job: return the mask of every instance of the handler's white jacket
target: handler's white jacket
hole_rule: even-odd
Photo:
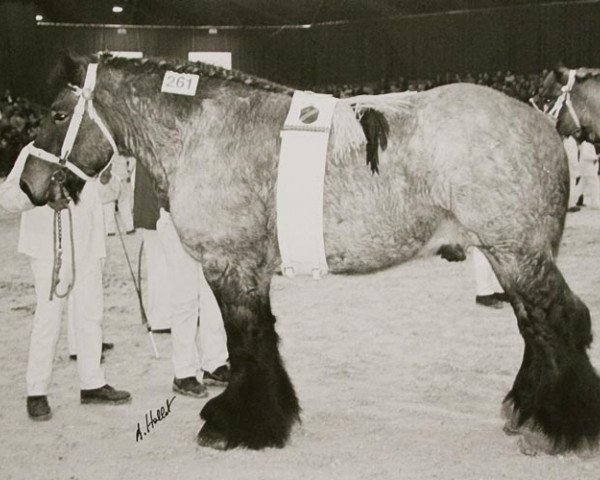
[[[48,206],[34,207],[19,186],[19,180],[27,158],[29,144],[20,153],[13,168],[3,184],[0,184],[0,206],[11,212],[23,212],[21,216],[20,233],[18,245],[18,252],[37,259],[53,259],[53,232],[54,210]],[[77,205],[71,205],[73,220],[73,239],[75,246],[75,259],[104,258],[106,254],[102,204],[98,192],[98,180],[87,181],[82,191]],[[67,209],[61,212],[62,217],[63,257],[70,258],[69,222]]]

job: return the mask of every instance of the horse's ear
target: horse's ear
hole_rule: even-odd
[[[69,51],[64,53],[62,60],[62,67],[67,83],[82,87],[85,76],[85,65],[86,63],[85,58],[78,56]]]
[[[566,84],[568,81],[569,74],[569,70],[564,64],[561,60],[556,65],[553,70],[553,72],[557,79],[561,84]]]
[[[49,76],[48,83],[50,90],[54,95],[68,84],[82,86],[84,80],[86,59],[81,57],[78,57],[71,52],[63,50],[58,52],[58,60],[55,66],[52,70]]]

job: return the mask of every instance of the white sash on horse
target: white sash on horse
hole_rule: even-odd
[[[311,92],[295,91],[281,135],[282,140],[278,170],[277,197],[277,219],[278,239],[282,262],[282,273],[287,276],[302,275],[311,275],[315,278],[319,278],[328,272],[324,246],[323,229],[323,190],[327,149],[333,114],[337,99],[329,95],[317,94]]]

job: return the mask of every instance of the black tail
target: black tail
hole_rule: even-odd
[[[369,108],[361,111],[360,122],[367,140],[367,165],[369,165],[373,173],[379,173],[379,147],[384,151],[387,147],[387,140],[389,132],[389,124],[382,112]]]

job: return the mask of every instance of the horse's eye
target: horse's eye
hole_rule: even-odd
[[[53,114],[53,118],[54,122],[58,123],[64,121],[67,117],[68,115],[65,113],[60,112],[56,112]]]

